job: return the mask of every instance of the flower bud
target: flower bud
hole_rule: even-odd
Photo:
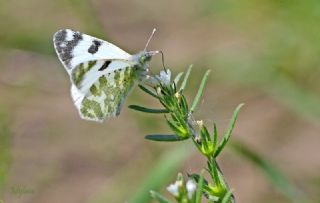
[[[197,185],[196,184],[194,180],[190,179],[189,179],[186,184],[187,193],[188,199],[192,199],[193,196],[196,190]]]

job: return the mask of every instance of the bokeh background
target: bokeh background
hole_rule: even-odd
[[[206,162],[187,142],[165,144],[146,141],[144,135],[152,133],[169,133],[162,116],[147,115],[124,108],[120,116],[101,124],[80,120],[69,94],[69,78],[55,55],[52,42],[52,34],[60,28],[70,28],[108,40],[130,53],[135,53],[142,50],[154,26],[158,29],[149,46],[150,50],[162,50],[165,54],[165,63],[175,74],[186,69],[191,64],[195,64],[187,90],[187,96],[191,102],[206,68],[212,71],[202,102],[195,115],[197,119],[202,119],[209,124],[216,122],[221,133],[225,130],[234,108],[243,101],[246,105],[242,110],[232,139],[234,143],[229,145],[219,160],[228,182],[233,189],[238,202],[254,203],[261,202],[320,202],[320,121],[320,25],[320,4],[318,0],[239,0],[164,0],[160,1],[132,0],[105,1],[101,0],[24,0],[1,0],[0,6],[0,199],[7,203],[111,203],[126,202],[140,203],[149,202],[148,189],[156,189],[166,195],[165,187],[174,180],[178,171],[185,173],[199,172]],[[135,89],[126,103],[158,107],[158,103],[145,95],[139,89]],[[152,60],[153,73],[161,70],[161,56]],[[24,192],[16,193],[17,188]]]

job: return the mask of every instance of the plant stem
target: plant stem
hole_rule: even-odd
[[[196,131],[194,123],[196,122],[192,113],[189,113],[188,118],[188,127],[190,128],[190,132],[192,132],[192,139],[194,139],[194,142],[197,142],[197,139],[199,136]],[[224,184],[228,191],[230,191],[230,187],[228,185],[226,181],[222,171],[217,161],[214,157],[215,156],[210,156],[212,157],[207,157],[208,161],[213,161],[219,173],[220,178],[222,179]],[[231,191],[231,203],[236,203],[235,197],[233,193]]]

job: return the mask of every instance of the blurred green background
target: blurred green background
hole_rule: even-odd
[[[130,53],[135,53],[142,50],[151,31],[156,26],[157,31],[149,46],[150,50],[163,50],[166,64],[175,73],[182,71],[190,64],[195,64],[187,90],[187,96],[192,99],[205,69],[212,69],[208,85],[196,117],[210,124],[216,122],[220,131],[225,130],[235,105],[243,102],[247,105],[242,109],[232,140],[237,142],[228,147],[219,160],[228,182],[233,189],[238,202],[254,203],[259,202],[299,202],[300,192],[310,202],[320,202],[320,158],[319,153],[320,133],[320,2],[316,0],[239,0],[164,0],[160,1],[132,0],[105,1],[101,0],[59,0],[55,1],[43,0],[1,0],[0,6],[0,199],[7,203],[107,203],[129,202],[138,203],[148,202],[148,190],[153,189],[165,192],[165,186],[174,180],[178,170],[186,173],[199,172],[206,162],[185,142],[165,144],[146,141],[144,135],[150,133],[169,133],[162,117],[142,114],[124,108],[119,117],[101,124],[80,120],[69,94],[70,83],[67,74],[54,53],[52,38],[54,32],[62,28],[70,28],[108,40]],[[136,88],[126,103],[158,107],[157,103]],[[162,69],[160,56],[152,60],[152,71],[157,72]],[[14,193],[14,187],[24,191],[21,195]]]

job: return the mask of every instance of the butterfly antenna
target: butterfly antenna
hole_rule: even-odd
[[[162,59],[162,63],[164,71],[167,72],[167,70],[165,66],[164,59],[164,53],[162,51],[158,51],[161,53]]]
[[[151,40],[156,30],[156,28],[154,28],[148,40],[144,49],[145,52],[147,48],[149,44],[149,43]]]

